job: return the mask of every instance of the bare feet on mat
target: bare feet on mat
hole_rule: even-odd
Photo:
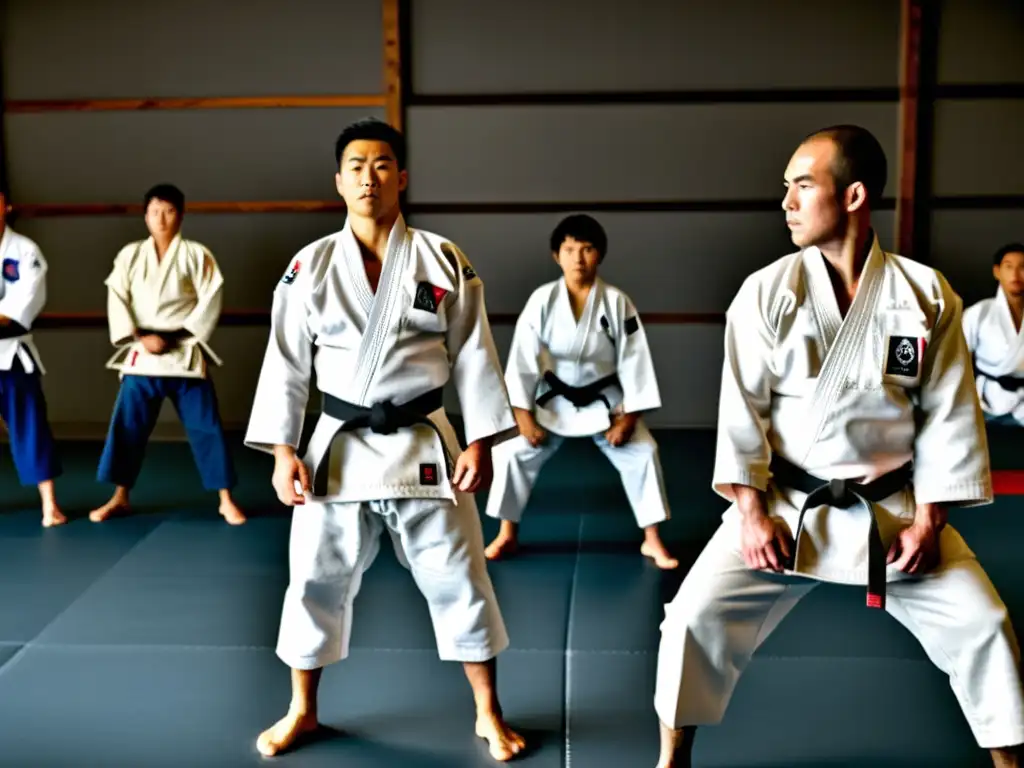
[[[652,559],[659,568],[667,570],[678,568],[678,560],[670,556],[663,543],[658,539],[654,541],[645,540],[641,547],[641,554]]]
[[[511,760],[525,748],[525,740],[505,723],[501,716],[493,712],[478,712],[476,724],[476,735],[488,742],[490,755],[496,760],[503,762]]]
[[[232,499],[221,500],[219,507],[219,513],[230,525],[240,525],[246,522],[247,518],[240,508],[239,508]]]
[[[513,556],[518,550],[518,524],[508,520],[502,520],[500,526],[499,533],[491,543],[485,550],[485,555],[488,560],[496,560],[506,556]]]
[[[56,504],[51,505],[44,505],[42,511],[42,523],[43,527],[51,527],[60,525],[67,522],[67,518]]]
[[[102,522],[114,516],[127,513],[130,509],[128,495],[127,493],[119,489],[106,504],[90,512],[89,519],[93,522]]]
[[[271,757],[281,753],[293,747],[300,738],[311,734],[319,728],[316,713],[302,713],[289,711],[287,715],[272,726],[260,734],[257,740],[257,750],[264,756]]]

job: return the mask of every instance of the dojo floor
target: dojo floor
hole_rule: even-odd
[[[286,575],[287,516],[269,500],[269,460],[238,447],[239,500],[255,514],[247,525],[232,529],[216,517],[216,497],[202,492],[186,444],[152,444],[135,500],[138,515],[95,526],[82,517],[59,529],[41,530],[35,490],[18,488],[5,445],[0,465],[4,509],[0,513],[0,767],[133,768],[279,766],[366,768],[461,768],[495,765],[472,732],[472,699],[459,666],[438,662],[426,607],[387,544],[365,581],[356,605],[353,656],[325,673],[321,691],[321,720],[334,731],[300,751],[267,762],[254,751],[255,735],[284,713],[289,697],[288,671],[273,654]],[[513,642],[498,664],[500,690],[508,718],[530,738],[533,748],[515,764],[537,768],[654,768],[658,733],[651,707],[660,608],[676,589],[683,571],[664,576],[638,555],[639,538],[616,478],[592,445],[570,443],[545,470],[522,531],[529,548],[516,560],[492,565],[492,574]],[[974,743],[948,686],[907,633],[889,617],[863,607],[863,590],[822,586],[801,604],[761,649],[740,684],[724,725],[699,734],[694,758],[697,766],[990,766]],[[723,506],[708,489],[714,445],[711,433],[659,433],[675,518],[664,534],[687,566],[713,529]],[[1018,620],[1024,616],[1024,577],[1019,564],[1024,531],[1024,496],[1007,495],[988,508],[954,513],[952,519],[978,554]],[[92,482],[100,445],[70,442],[64,446],[67,473],[58,486],[63,504],[77,517],[105,499],[108,490]],[[997,469],[1021,468],[1021,436],[993,435],[993,462]],[[488,539],[497,527],[485,522]]]

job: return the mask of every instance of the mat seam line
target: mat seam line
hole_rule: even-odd
[[[565,734],[564,738],[565,768],[571,768],[572,764],[571,739],[571,709],[573,642],[573,633],[574,629],[573,618],[581,562],[585,517],[581,513],[578,530],[576,556],[570,588],[567,621],[565,659],[563,667],[564,708],[564,722]]]
[[[0,673],[16,658],[25,650],[36,645],[36,641],[86,594],[97,585],[97,583],[107,576],[119,565],[143,542],[153,535],[167,521],[163,521],[154,526],[131,546],[107,568],[100,573],[55,616],[50,621],[43,625],[33,638],[27,641],[19,652],[0,669]]]

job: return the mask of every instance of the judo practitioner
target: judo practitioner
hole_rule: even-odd
[[[994,255],[993,274],[998,283],[996,295],[978,302],[964,311],[964,330],[968,346],[973,356],[976,385],[982,408],[987,421],[1012,426],[1024,426],[1024,329],[1021,324],[1024,311],[1024,243],[1011,243],[1000,248]]]
[[[962,328],[962,301],[937,270],[882,250],[871,222],[888,176],[884,153],[873,136],[857,126],[836,126],[813,134],[799,146],[786,168],[783,210],[797,251],[748,276],[728,308],[713,489],[731,502],[720,526],[683,581],[662,622],[654,706],[661,723],[661,768],[688,766],[696,726],[720,723],[739,678],[755,651],[799,600],[821,581],[867,586],[867,605],[887,611],[918,639],[931,661],[946,675],[979,746],[990,751],[995,766],[1017,766],[1024,733],[1024,692],[1018,671],[1019,647],[1003,602],[962,536],[947,523],[947,507],[987,504],[992,498],[987,441]]]
[[[303,248],[291,261],[274,292],[270,333],[245,444],[276,456],[272,484],[282,504],[295,505],[290,538],[290,582],[284,597],[277,654],[292,670],[292,698],[287,714],[257,738],[257,749],[266,756],[278,754],[317,728],[317,691],[323,667],[347,658],[353,619],[353,603],[385,529],[428,605],[440,659],[462,663],[476,702],[476,735],[486,740],[493,758],[508,761],[523,749],[524,740],[505,723],[496,690],[496,656],[509,645],[508,636],[487,570],[480,519],[472,494],[488,484],[491,474],[490,447],[515,434],[515,425],[485,310],[483,283],[462,251],[446,237],[406,226],[398,200],[407,183],[404,137],[387,123],[368,119],[345,128],[335,144],[336,186],[348,209],[344,228]],[[297,454],[314,369],[323,407],[302,459]],[[467,447],[461,450],[442,403],[443,387],[451,381],[461,403]]]
[[[485,552],[490,560],[516,552],[520,519],[541,469],[568,437],[590,437],[618,471],[638,526],[645,532],[641,552],[663,569],[675,568],[679,562],[670,556],[658,534],[658,524],[670,518],[656,442],[642,419],[642,413],[661,407],[660,395],[646,335],[633,301],[622,291],[599,278],[598,267],[607,253],[607,236],[602,226],[592,217],[580,214],[567,217],[555,227],[550,239],[551,253],[563,272],[563,278],[538,287],[529,298],[517,322],[504,377],[521,435],[494,449],[494,479],[485,514],[502,520],[499,534]]]
[[[119,371],[121,383],[98,471],[98,480],[116,485],[115,493],[107,503],[89,514],[94,523],[129,510],[129,494],[140,472],[144,452],[164,400],[169,398],[183,423],[205,489],[219,493],[219,512],[230,525],[242,524],[247,519],[230,495],[237,479],[220,418],[216,393],[207,366],[222,363],[209,344],[221,313],[223,277],[213,255],[205,246],[180,235],[185,202],[183,193],[172,185],[160,184],[148,191],[144,197],[145,221],[151,237],[125,246],[117,255],[106,283],[108,290],[108,320],[111,343],[117,348],[106,367]]]
[[[42,525],[49,528],[67,521],[56,500],[54,480],[62,474],[62,466],[48,420],[46,403],[41,381],[44,370],[39,352],[32,339],[31,328],[46,302],[47,263],[38,245],[27,237],[16,232],[7,224],[6,218],[9,208],[6,192],[0,190],[0,310],[0,416],[8,432],[13,461],[21,483],[26,486],[35,485],[39,490],[42,506]]]

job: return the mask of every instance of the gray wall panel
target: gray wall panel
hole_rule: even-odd
[[[1024,100],[940,100],[935,106],[935,139],[933,161],[934,194],[941,195],[1024,194]]]
[[[1024,82],[1024,46],[1021,41],[1024,30],[1024,4],[1019,0],[942,0],[940,14],[940,32],[938,50],[938,83],[961,83]]]
[[[604,278],[627,292],[643,312],[724,312],[746,275],[793,250],[781,209],[776,213],[594,213],[609,236],[609,253],[600,270]],[[560,277],[560,270],[550,257],[548,242],[550,232],[564,214],[424,215],[410,216],[410,224],[448,236],[460,245],[486,283],[488,310],[501,313],[518,313],[533,290],[541,283]],[[893,214],[885,210],[877,215],[878,233],[884,248],[892,248]]]
[[[2,42],[5,93],[9,99],[61,99],[345,94],[382,92],[382,20],[380,0],[304,0],[287,4],[273,0],[248,0],[244,3],[179,0],[169,3],[132,2],[124,0],[19,0],[6,3]]]
[[[269,309],[272,292],[294,253],[310,242],[343,226],[344,215],[329,213],[196,214],[186,216],[182,235],[204,243],[212,250],[225,276],[224,309]],[[117,251],[127,243],[148,236],[142,217],[107,216],[101,217],[62,217],[21,220],[14,227],[40,244],[50,266],[49,295],[46,312],[77,312],[106,311],[106,292],[103,284]]]
[[[225,110],[16,114],[5,116],[8,177],[13,198],[20,203],[136,202],[149,186],[160,181],[173,181],[193,200],[337,199],[334,178],[334,141],[346,124],[367,114],[382,116],[380,110],[314,108],[310,109]]]
[[[471,0],[418,0],[412,4],[413,86],[416,93],[593,91],[679,89],[897,86],[899,4],[890,0],[807,2],[803,0],[742,0],[651,2],[640,6],[615,0],[519,0],[514,3],[482,3]]]
[[[800,140],[811,131],[839,122],[858,122],[874,132],[890,157],[890,191],[896,184],[897,105],[893,104],[771,104],[524,107],[463,108],[420,107],[409,110],[410,200],[418,202],[593,200],[712,199],[781,198],[784,169]]]
[[[1011,210],[997,210],[965,211],[941,210],[932,212],[931,233],[931,264],[943,272],[955,290],[970,304],[994,294],[996,286],[992,273],[991,255],[1006,242],[1024,241],[1024,209]]]

